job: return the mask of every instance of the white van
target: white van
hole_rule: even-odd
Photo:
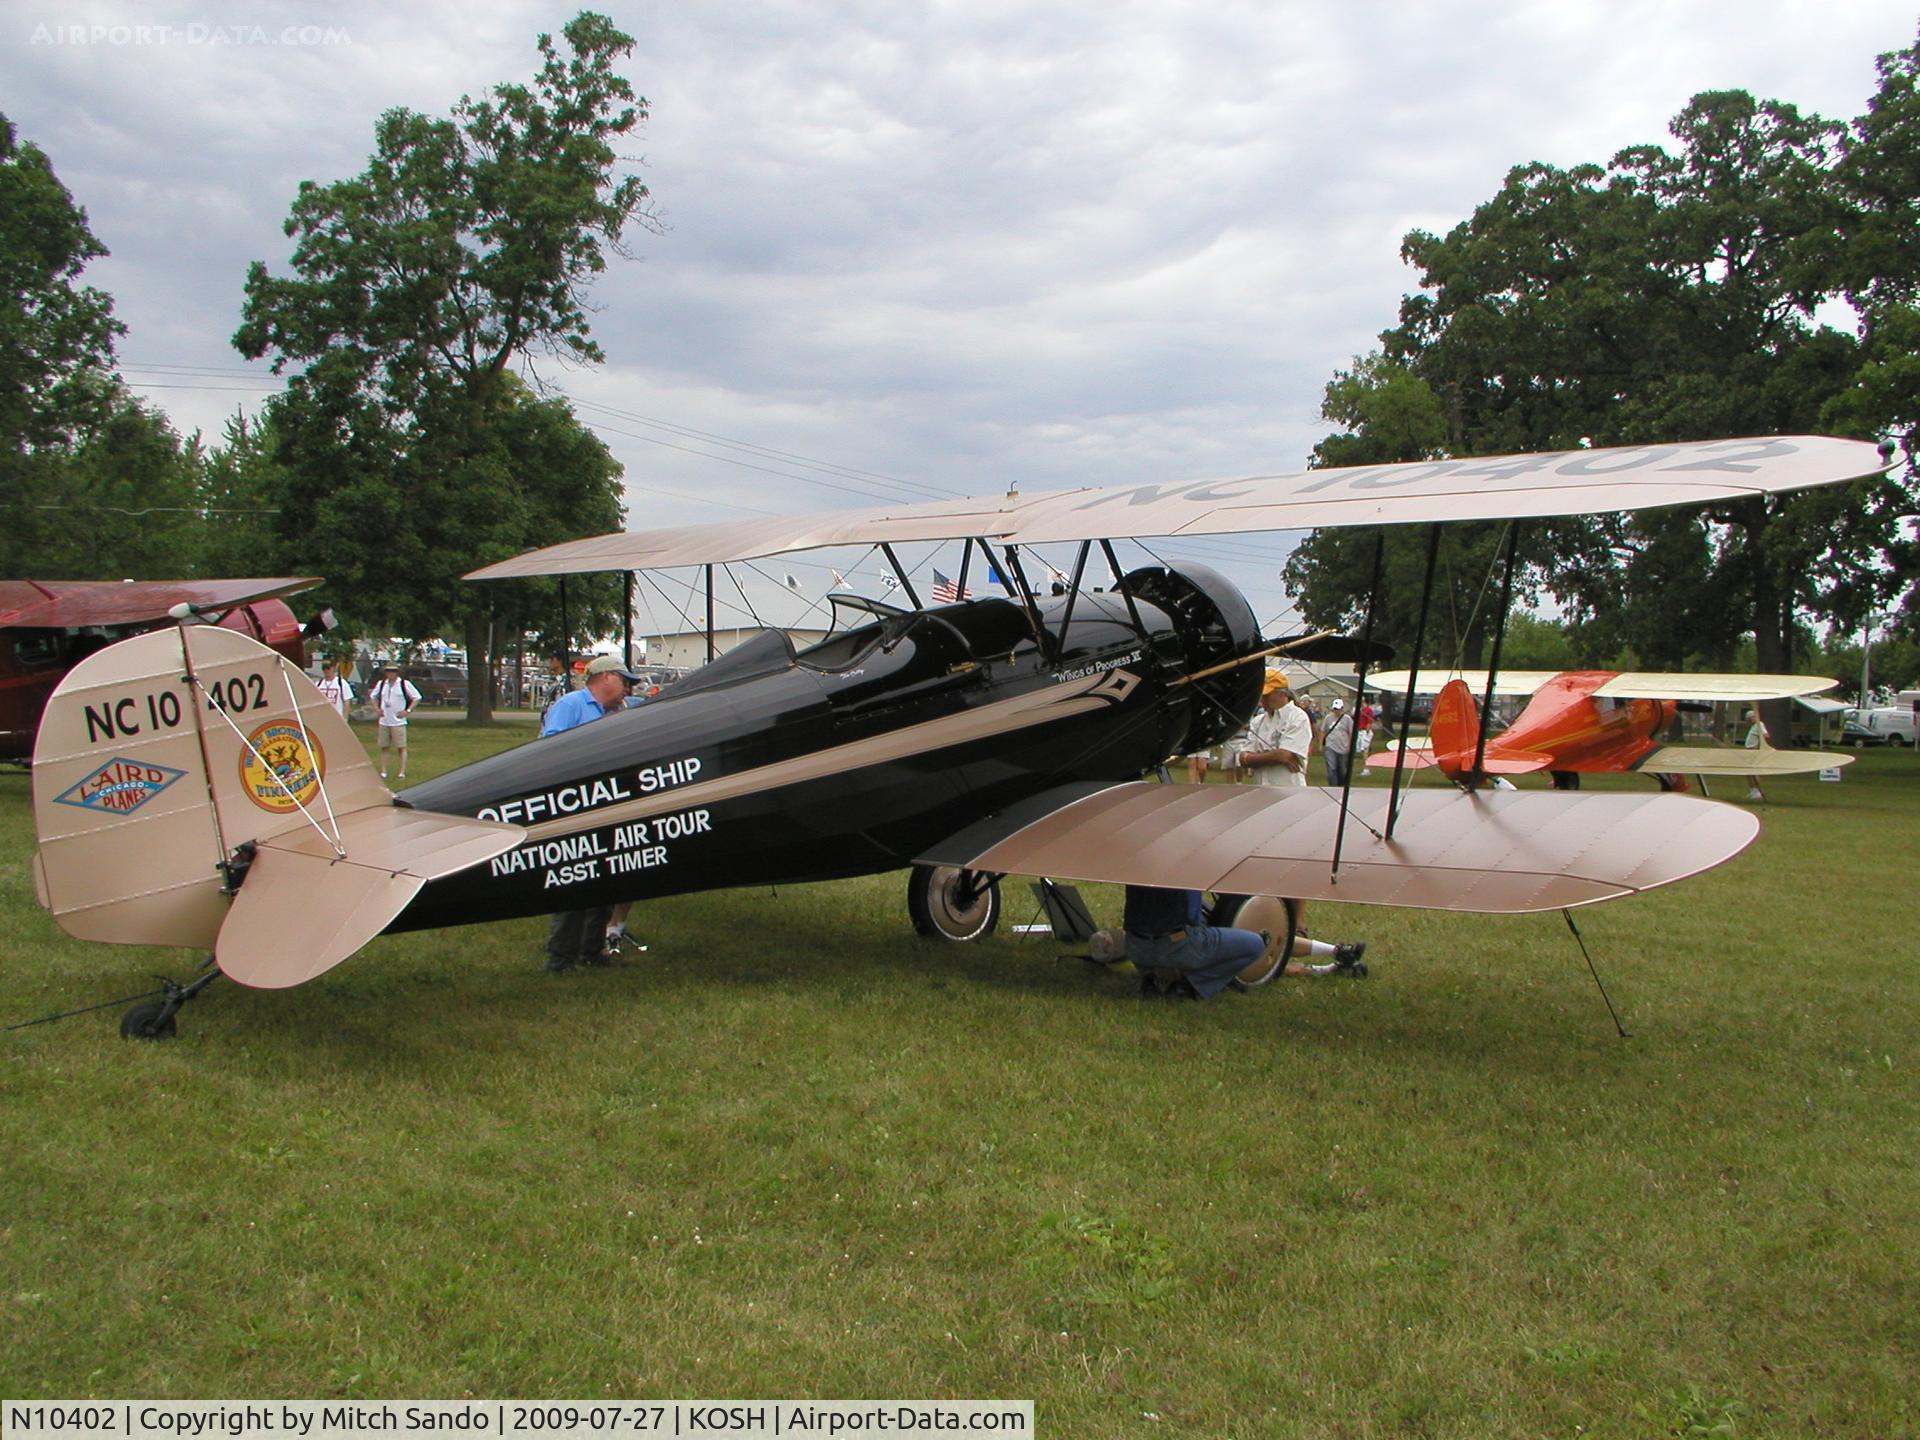
[[[1851,709],[1847,712],[1843,734],[1843,744],[1862,745],[1884,744],[1893,746],[1913,745],[1920,734],[1920,718],[1911,707],[1894,707]]]

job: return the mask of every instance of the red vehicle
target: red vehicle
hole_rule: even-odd
[[[1680,702],[1753,702],[1811,694],[1834,687],[1835,681],[1817,677],[1592,671],[1546,672],[1502,671],[1493,693],[1532,697],[1512,725],[1480,742],[1480,714],[1473,693],[1486,691],[1486,672],[1456,672],[1430,677],[1421,688],[1438,685],[1427,745],[1408,747],[1407,763],[1413,767],[1438,766],[1450,779],[1475,785],[1490,776],[1548,770],[1594,773],[1647,772],[1651,774],[1736,775],[1806,773],[1848,763],[1849,757],[1814,751],[1788,753],[1766,748],[1684,746],[1666,743]],[[1368,677],[1384,689],[1406,686],[1405,671]]]
[[[173,608],[186,603],[206,619],[254,639],[304,667],[306,638],[332,626],[330,611],[303,626],[283,598],[323,584],[319,576],[136,582],[0,580],[0,761],[28,763],[45,702],[73,664],[110,644],[170,622]]]

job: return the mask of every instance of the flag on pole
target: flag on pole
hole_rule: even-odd
[[[930,593],[933,600],[939,603],[954,603],[971,597],[971,591],[961,587],[936,567],[932,573],[934,582]]]
[[[890,575],[882,576],[881,583],[883,588],[887,590],[897,589],[899,585],[897,577]]]
[[[801,590],[801,584],[791,572],[784,575],[784,583],[789,589],[797,592]]]
[[[848,583],[846,576],[836,569],[832,570],[833,584],[835,589],[843,589],[847,587]]]
[[[989,556],[988,563],[988,576],[989,582],[1003,588],[1007,588],[1007,582],[994,561]]]

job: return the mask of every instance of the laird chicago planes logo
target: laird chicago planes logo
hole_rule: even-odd
[[[127,814],[138,809],[180,778],[185,772],[179,769],[116,757],[106,762],[55,798],[58,803],[114,814]]]
[[[270,721],[253,729],[240,756],[241,779],[248,798],[260,808],[276,813],[288,813],[310,803],[318,793],[326,761],[321,746],[292,721]]]

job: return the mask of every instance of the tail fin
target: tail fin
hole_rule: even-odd
[[[40,842],[35,871],[39,898],[66,932],[87,940],[222,950],[230,913],[260,905],[231,906],[247,857],[311,846],[329,862],[304,877],[306,905],[350,904],[360,915],[360,944],[390,920],[422,884],[368,901],[348,879],[349,843],[380,852],[370,863],[397,878],[415,867],[392,846],[358,840],[362,812],[392,813],[394,803],[345,721],[284,657],[231,630],[183,625],[149,632],[100,651],[72,669],[50,698],[39,729],[33,769],[35,819]],[[504,851],[521,835],[517,829],[434,816],[474,841],[479,826]],[[282,926],[280,945],[309,953],[316,947],[293,926]],[[424,848],[433,857],[448,853],[437,839]],[[283,888],[264,882],[263,895]]]
[[[1449,681],[1436,695],[1429,727],[1429,743],[1433,762],[1453,781],[1468,778],[1474,774],[1476,751],[1480,752],[1479,774],[1525,773],[1549,767],[1551,759],[1535,752],[1515,749],[1489,737],[1482,751],[1479,740],[1480,712],[1465,681],[1457,678]]]

